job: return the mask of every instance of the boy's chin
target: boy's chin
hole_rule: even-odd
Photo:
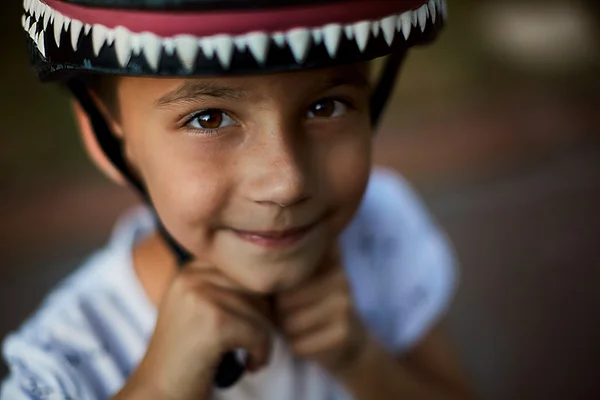
[[[286,291],[297,287],[305,282],[313,276],[323,260],[325,254],[325,250],[317,249],[313,249],[318,251],[307,252],[289,259],[272,260],[268,260],[251,257],[246,257],[237,260],[233,263],[221,264],[221,269],[223,274],[229,277],[239,285],[240,289],[256,295],[268,295]]]

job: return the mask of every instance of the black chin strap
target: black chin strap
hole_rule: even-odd
[[[375,130],[377,128],[382,114],[388,101],[390,96],[394,89],[400,70],[406,55],[406,49],[397,49],[388,56],[384,69],[378,83],[373,92],[370,103],[371,113],[371,123]]]
[[[77,79],[72,79],[66,83],[88,116],[97,141],[106,156],[136,190],[146,204],[154,211],[159,232],[177,258],[178,265],[182,268],[192,260],[192,255],[179,244],[166,229],[156,214],[149,195],[145,187],[139,179],[132,171],[125,158],[121,142],[111,131],[105,119],[94,102],[86,85]],[[406,51],[397,51],[391,54],[386,63],[383,73],[371,99],[371,121],[375,129],[387,101],[392,91]],[[218,368],[214,381],[216,386],[220,388],[227,388],[233,385],[240,379],[244,372],[244,367],[237,359],[234,352],[225,354]]]

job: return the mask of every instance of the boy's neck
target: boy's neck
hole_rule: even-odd
[[[133,251],[133,258],[134,270],[150,301],[157,307],[163,295],[177,271],[177,267],[175,259],[157,232],[155,232],[136,245]]]

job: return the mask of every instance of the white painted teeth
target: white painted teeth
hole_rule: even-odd
[[[436,1],[434,0],[429,0],[429,1],[428,5],[432,21],[435,25],[437,13]]]
[[[216,58],[224,69],[229,69],[235,50],[248,51],[260,66],[266,64],[271,46],[288,47],[297,63],[305,63],[312,46],[324,46],[331,59],[336,58],[343,37],[355,42],[359,51],[365,52],[371,41],[384,40],[390,47],[398,36],[408,41],[415,27],[424,32],[430,24],[435,25],[438,20],[447,18],[446,0],[429,0],[418,9],[388,16],[379,20],[367,20],[345,25],[337,24],[329,24],[321,27],[295,28],[286,32],[254,32],[240,36],[220,35],[200,38],[190,35],[180,35],[173,37],[160,37],[150,32],[134,33],[122,26],[111,29],[103,25],[90,25],[70,18],[51,8],[40,0],[22,0],[25,13],[22,17],[22,25],[36,43],[41,53],[45,56],[45,37],[53,37],[57,47],[60,47],[63,31],[67,32],[73,51],[78,51],[82,35],[90,37],[94,55],[98,57],[104,46],[114,45],[117,60],[121,67],[126,67],[133,56],[143,55],[152,70],[158,70],[163,53],[167,55],[176,55],[186,70],[193,72],[199,52],[207,59]],[[47,30],[51,23],[53,27],[51,33]]]
[[[131,43],[132,53],[137,56],[141,54],[142,50],[142,48],[141,35],[132,35],[131,38]]]
[[[33,6],[31,10],[33,15],[36,20],[38,20],[39,10],[41,3],[36,1],[36,2],[33,3]]]
[[[163,46],[165,54],[171,56],[174,54],[175,50],[175,46],[173,38],[165,38],[161,40],[161,45]]]
[[[117,27],[115,30],[115,49],[118,61],[122,68],[126,67],[131,57],[132,53],[132,48],[130,31],[123,27]]]
[[[44,30],[46,30],[53,13],[51,8],[50,10],[50,8],[46,6],[45,11],[43,17],[43,24]]]
[[[195,36],[187,35],[180,35],[174,39],[174,42],[176,49],[177,54],[183,66],[189,71],[193,70],[198,52],[198,42]]]
[[[260,32],[256,33],[253,33],[246,35],[247,45],[256,60],[260,65],[264,65],[266,61],[268,53],[269,43],[269,36],[265,33]]]
[[[391,46],[393,42],[395,35],[396,23],[397,17],[393,15],[383,19],[381,22],[381,28],[383,32],[384,37],[388,45]]]
[[[99,55],[101,49],[105,43],[107,39],[109,33],[109,29],[102,25],[97,24],[92,26],[92,45],[94,53],[96,57]]]
[[[348,40],[352,40],[354,37],[354,31],[352,26],[351,25],[348,25],[344,26],[344,31],[345,35]]]
[[[35,41],[37,40],[36,29],[37,31],[37,24],[38,23],[34,22],[29,29],[28,32],[31,38]]]
[[[276,45],[282,48],[285,46],[286,42],[285,34],[281,33],[277,32],[279,33],[272,34],[271,36]]]
[[[53,24],[54,36],[57,47],[60,47],[60,43],[62,31],[63,26],[64,18],[61,13],[56,13]]]
[[[371,23],[371,29],[373,37],[376,38],[380,35],[379,34],[381,27],[381,21],[375,21]]]
[[[340,42],[342,31],[342,26],[338,24],[331,24],[323,27],[324,44],[327,50],[330,57],[335,59]]]
[[[45,50],[45,34],[43,30],[39,32],[38,37],[36,42],[38,46],[38,48],[40,52],[43,56],[44,58],[46,57]]]
[[[77,51],[77,47],[80,34],[83,27],[83,23],[77,20],[72,20],[71,27],[71,43],[73,50]]]
[[[160,39],[155,35],[149,32],[145,32],[140,35],[140,40],[144,55],[148,63],[152,69],[157,70],[160,63],[160,59],[162,51],[162,47]]]
[[[224,69],[229,69],[233,55],[234,45],[232,37],[228,35],[218,35],[213,38],[213,46],[219,60],[221,64]]]
[[[200,45],[202,50],[205,57],[209,59],[213,59],[214,58],[215,50],[214,44],[212,40],[208,38],[207,38],[200,40]]]
[[[68,31],[68,30],[70,26],[71,20],[72,19],[68,17],[64,17],[64,30],[67,31]]]
[[[232,39],[234,43],[234,46],[236,50],[241,52],[245,50],[247,45],[247,40],[245,36],[233,36]]]
[[[319,29],[314,29],[311,31],[313,38],[314,43],[315,45],[319,45],[322,43],[323,39],[323,32],[322,28],[317,28]]]
[[[22,25],[25,31],[27,31],[29,30],[30,22],[30,17],[24,14],[22,17]]]
[[[353,25],[354,31],[354,36],[358,46],[361,52],[364,52],[367,46],[369,38],[371,34],[371,22],[367,21],[363,21],[365,22],[360,22]]]
[[[295,59],[299,64],[303,63],[308,53],[308,50],[311,43],[311,34],[309,30],[304,28],[300,28],[291,30],[287,33],[286,38]]]
[[[427,5],[423,5],[422,7],[418,9],[418,21],[422,32],[424,32],[426,28],[428,17],[428,9]]]
[[[399,24],[400,22],[402,32],[404,36],[405,40],[408,40],[413,26],[412,20],[413,20],[412,14],[409,12],[402,14],[399,19]]]

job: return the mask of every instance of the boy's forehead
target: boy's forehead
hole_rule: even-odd
[[[292,88],[299,92],[306,91],[325,90],[336,86],[349,85],[361,87],[368,87],[368,67],[366,62],[330,68],[272,74],[235,76],[227,76],[192,78],[157,78],[135,77],[119,77],[123,85],[134,91],[153,92],[156,106],[165,106],[175,102],[188,100],[203,97],[208,97],[232,100],[247,100],[257,96],[273,87],[282,86]]]

